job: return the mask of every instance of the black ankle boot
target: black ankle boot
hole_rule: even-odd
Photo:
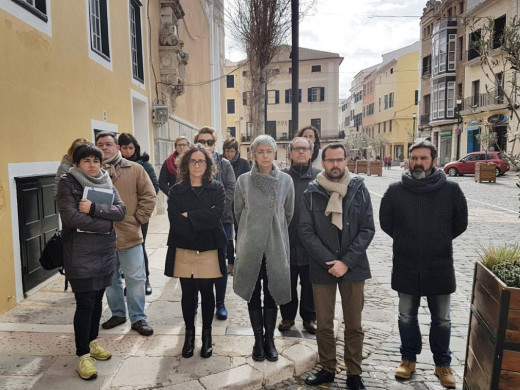
[[[208,358],[213,355],[212,354],[212,341],[211,328],[207,329],[202,329],[202,340],[201,357],[204,358]]]
[[[185,338],[184,345],[182,349],[182,355],[184,358],[188,358],[192,357],[194,353],[195,335],[195,329],[186,329],[185,332]]]
[[[265,359],[263,334],[263,330],[264,326],[263,321],[262,309],[257,310],[249,310],[250,321],[251,323],[255,338],[255,343],[253,348],[252,355],[253,360],[258,361],[264,361]]]
[[[265,330],[264,341],[264,351],[266,359],[270,361],[278,361],[278,353],[275,346],[273,336],[274,338],[274,332],[276,325],[277,316],[278,308],[270,309],[264,308],[264,326]]]

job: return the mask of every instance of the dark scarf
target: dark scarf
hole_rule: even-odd
[[[291,170],[301,177],[307,173],[310,167],[310,165],[291,165]]]
[[[433,166],[431,174],[423,179],[415,179],[409,170],[406,170],[402,175],[402,182],[405,188],[413,192],[418,193],[427,193],[431,192],[436,191],[446,184],[447,179],[445,173],[441,170],[434,167]]]
[[[176,157],[177,159],[178,154],[175,150],[166,160],[166,165],[169,172],[171,174],[176,176],[178,174],[178,170],[176,165],[175,162]]]
[[[137,155],[139,154],[135,153],[130,157],[125,159],[135,162],[140,162],[140,161],[144,162],[149,161],[150,158],[148,154],[146,153],[141,154],[143,155]]]

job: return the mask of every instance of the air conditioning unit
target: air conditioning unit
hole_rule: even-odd
[[[152,122],[158,124],[162,124],[168,121],[169,115],[169,110],[168,106],[164,105],[158,105],[154,104],[153,106],[152,104]]]

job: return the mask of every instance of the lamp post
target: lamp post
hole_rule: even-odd
[[[413,144],[415,143],[416,137],[416,126],[415,128],[417,115],[416,113],[412,113],[413,124],[412,133],[413,138],[412,143]]]
[[[457,127],[456,131],[457,137],[457,142],[456,159],[459,160],[460,158],[460,139],[462,130],[461,128],[462,118],[460,114],[461,109],[462,101],[461,99],[457,99],[456,102],[457,106],[456,110],[457,120]]]

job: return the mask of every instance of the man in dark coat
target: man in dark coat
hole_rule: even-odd
[[[429,339],[435,365],[435,373],[443,386],[454,389],[456,384],[451,367],[451,352],[449,347],[451,330],[450,305],[450,296],[456,288],[453,258],[452,241],[466,230],[468,221],[467,206],[465,198],[457,183],[448,181],[443,171],[436,168],[437,160],[437,151],[434,145],[428,141],[422,141],[413,145],[410,149],[409,171],[403,173],[401,182],[391,184],[382,199],[380,209],[380,224],[382,229],[393,238],[393,265],[391,281],[392,288],[399,293],[399,317],[398,322],[401,339],[401,348],[402,361],[395,373],[396,378],[409,379],[415,370],[416,362],[416,355],[420,354],[422,346],[421,335],[417,317],[421,296],[426,296],[431,315],[431,323]]]
[[[295,323],[295,319],[299,303],[300,315],[303,321],[303,326],[309,333],[316,334],[316,315],[309,273],[309,256],[302,243],[297,230],[300,212],[300,207],[304,191],[307,189],[309,183],[314,180],[320,171],[311,165],[311,160],[313,147],[311,142],[307,138],[297,137],[290,142],[289,151],[290,166],[282,171],[288,173],[292,178],[295,190],[295,203],[294,214],[289,226],[290,256],[291,294],[291,302],[280,306],[282,318],[278,328],[281,332],[288,331]],[[298,279],[300,279],[301,293],[300,300],[298,303],[298,295],[297,291]]]
[[[364,301],[364,283],[371,275],[366,251],[375,233],[371,201],[369,193],[360,177],[351,178],[347,168],[346,151],[341,143],[331,143],[322,150],[322,166],[325,170],[318,174],[316,180],[312,181],[304,193],[300,212],[299,231],[301,240],[310,255],[310,273],[317,318],[317,330],[316,335],[320,364],[324,367],[321,371],[308,377],[305,382],[309,385],[315,386],[334,381],[337,363],[336,356],[336,342],[333,328],[336,297],[336,290],[340,290],[345,327],[344,338],[345,342],[344,359],[347,369],[347,386],[352,390],[366,389],[360,376],[364,335],[361,323],[361,317]]]

